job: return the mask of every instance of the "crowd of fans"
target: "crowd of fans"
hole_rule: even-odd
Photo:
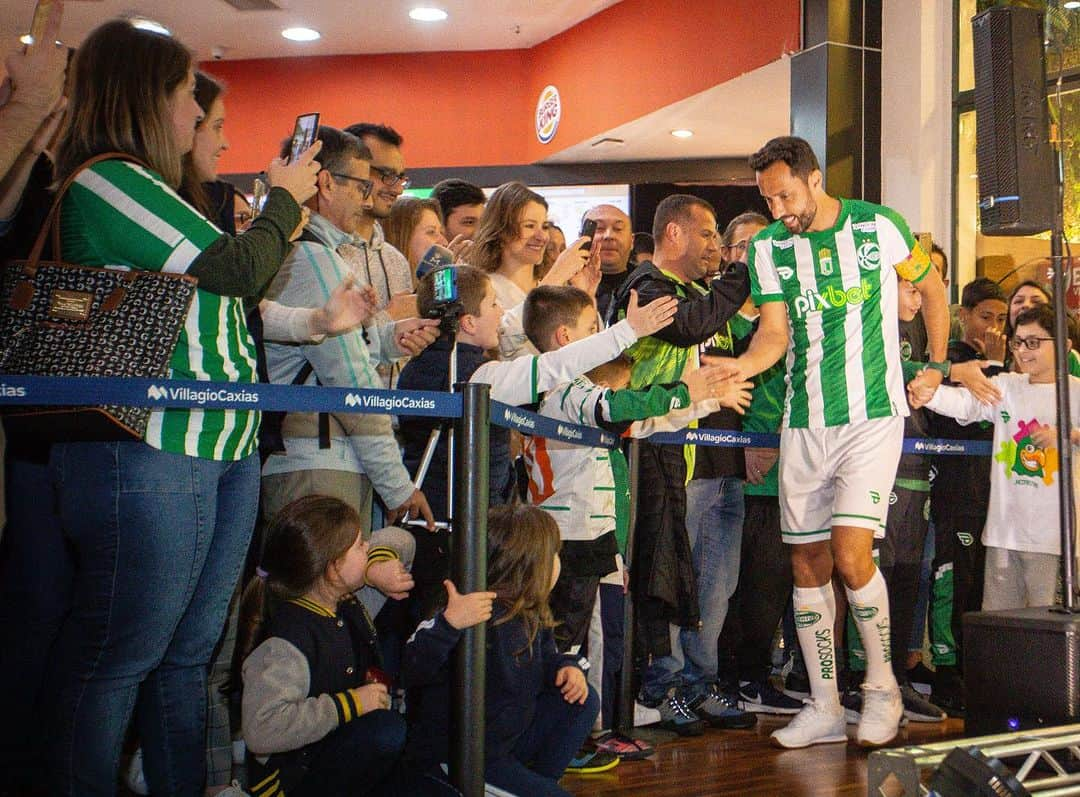
[[[1051,603],[1058,585],[1053,315],[1045,288],[1024,282],[1009,295],[985,277],[963,287],[949,349],[944,252],[923,253],[900,216],[884,207],[828,196],[808,144],[792,137],[770,141],[750,162],[776,223],[753,211],[722,220],[706,200],[678,193],[660,202],[647,235],[619,208],[602,204],[583,214],[595,232],[575,236],[549,223],[545,197],[517,181],[486,192],[462,179],[443,180],[425,200],[408,195],[405,139],[388,124],[323,125],[306,153],[269,161],[265,202],[256,207],[217,173],[228,142],[227,92],[178,40],[113,20],[94,30],[73,54],[55,45],[63,4],[55,2],[43,40],[11,55],[0,113],[0,234],[7,261],[27,256],[61,181],[75,175],[61,206],[59,248],[47,256],[73,264],[186,273],[199,287],[170,364],[174,379],[445,391],[462,380],[490,384],[492,398],[556,419],[642,439],[640,485],[631,496],[624,453],[490,429],[488,591],[461,594],[449,578],[452,463],[439,419],[362,414],[170,409],[155,411],[143,440],[45,443],[8,418],[0,593],[1,774],[10,793],[115,794],[118,785],[151,794],[456,794],[448,780],[450,659],[464,628],[488,622],[486,780],[515,795],[561,795],[564,771],[597,772],[653,753],[647,741],[614,731],[618,678],[634,679],[636,721],[689,735],[754,727],[759,713],[794,716],[773,738],[784,748],[845,740],[844,722],[858,722],[860,743],[889,744],[899,722],[963,717],[962,612]],[[781,449],[659,445],[649,435],[686,428],[783,434]],[[452,336],[433,282],[416,270],[435,245],[451,251],[459,302]],[[993,440],[995,458],[900,454],[902,436]],[[635,658],[623,662],[623,599],[635,593]],[[1074,412],[1080,411],[1080,359],[1070,352]],[[630,500],[638,500],[633,550],[628,552]]]

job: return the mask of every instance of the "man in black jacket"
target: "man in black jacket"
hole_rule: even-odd
[[[697,629],[701,620],[697,587],[686,523],[686,475],[694,460],[694,447],[654,445],[645,440],[641,446],[641,466],[638,485],[638,509],[631,575],[637,610],[638,654],[654,656],[642,684],[641,703],[659,708],[663,726],[685,735],[701,734],[705,722],[724,725],[733,705],[714,686],[690,695],[680,688],[684,662],[681,629]],[[657,208],[652,231],[656,244],[653,261],[641,264],[624,283],[609,311],[609,320],[617,320],[625,311],[632,288],[644,302],[663,296],[675,296],[679,303],[673,324],[654,335],[639,341],[627,351],[634,362],[630,386],[635,389],[679,380],[685,369],[698,367],[698,347],[708,343],[723,330],[750,293],[745,264],[733,264],[724,275],[707,285],[701,281],[720,252],[715,211],[707,201],[683,193],[664,199]]]

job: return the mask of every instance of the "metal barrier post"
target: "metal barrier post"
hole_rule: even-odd
[[[619,691],[616,715],[615,730],[624,735],[632,736],[634,727],[634,716],[635,692],[633,686],[634,658],[634,625],[633,592],[629,589],[624,596],[623,627],[623,648],[622,667],[619,679]],[[624,564],[628,570],[631,565],[637,510],[637,498],[640,457],[639,452],[640,442],[636,439],[631,439],[628,448],[628,481],[630,494],[627,543]]]
[[[489,501],[489,385],[467,383],[455,386],[463,398],[462,415],[455,423],[456,450],[452,466],[456,474],[452,544],[452,581],[462,594],[486,589],[487,547],[487,516]],[[452,782],[465,797],[484,797],[485,724],[485,659],[486,625],[480,624],[464,631],[455,651],[452,673],[449,773]]]

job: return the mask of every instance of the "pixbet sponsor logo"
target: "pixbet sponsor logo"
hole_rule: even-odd
[[[860,305],[868,300],[872,294],[872,286],[868,280],[863,279],[860,285],[844,290],[829,285],[822,294],[813,289],[808,289],[805,294],[796,298],[793,304],[796,317],[803,318],[810,314],[852,306]]]
[[[557,88],[553,85],[548,85],[541,91],[537,104],[535,114],[535,127],[538,140],[543,144],[549,144],[557,132],[561,116],[561,99]]]

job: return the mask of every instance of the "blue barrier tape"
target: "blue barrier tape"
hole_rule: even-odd
[[[556,421],[524,409],[492,400],[490,418],[492,423],[503,427],[517,430],[525,434],[564,441],[573,444],[607,448],[611,449],[618,445],[618,436],[597,428]]]
[[[0,375],[0,405],[33,405],[70,406],[106,404],[134,406],[317,412],[349,412],[454,418],[462,416],[462,402],[459,394],[431,391],[397,391],[269,384],[245,384],[196,381],[76,377],[53,377]],[[491,423],[523,433],[580,445],[614,448],[619,442],[615,435],[600,429],[557,421],[519,407],[492,400]],[[648,439],[655,444],[776,448],[780,442],[777,434],[710,429],[686,429],[652,435]],[[990,456],[992,448],[990,441],[934,439],[904,439],[903,453],[912,454]]]
[[[268,384],[259,383],[251,384],[129,378],[71,377],[52,377],[4,375],[0,377],[0,405],[110,405],[212,409],[281,410],[308,412],[342,412],[375,414],[416,415],[451,418],[461,417],[462,412],[461,395],[435,391],[396,391]]]

